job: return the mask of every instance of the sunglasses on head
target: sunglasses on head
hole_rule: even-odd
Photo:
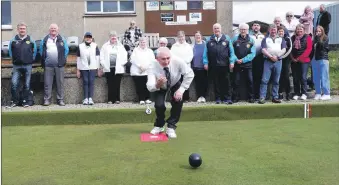
[[[285,17],[294,17],[292,15],[288,15]]]

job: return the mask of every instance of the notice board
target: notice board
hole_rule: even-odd
[[[175,36],[179,30],[183,30],[186,35],[194,35],[196,31],[201,31],[203,35],[211,35],[213,32],[213,26],[217,21],[217,5],[216,1],[209,1],[212,3],[206,3],[204,6],[204,1],[170,1],[151,1],[145,2],[145,33],[159,33],[160,36]]]

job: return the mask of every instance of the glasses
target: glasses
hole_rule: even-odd
[[[285,17],[293,17],[293,15],[288,15]]]

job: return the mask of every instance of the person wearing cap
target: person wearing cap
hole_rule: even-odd
[[[122,44],[118,40],[118,35],[116,31],[111,31],[109,35],[109,40],[101,47],[100,54],[100,64],[101,66],[99,70],[100,75],[104,71],[107,81],[108,89],[108,103],[111,104],[113,103],[118,104],[120,103],[120,85],[122,77],[125,72],[125,65],[127,62],[127,52]]]
[[[82,77],[83,82],[83,86],[84,96],[83,105],[93,105],[94,103],[93,98],[94,86],[94,82],[97,71],[99,77],[100,75],[97,69],[98,69],[99,65],[99,60],[100,52],[96,43],[94,43],[94,38],[93,38],[91,33],[90,32],[86,32],[84,36],[84,38],[83,43],[80,44],[77,53],[77,77],[80,78]]]

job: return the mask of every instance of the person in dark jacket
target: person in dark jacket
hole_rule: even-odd
[[[291,99],[289,98],[290,92],[290,73],[291,61],[289,57],[286,57],[282,59],[282,68],[280,76],[279,85],[279,99],[282,100],[283,98],[283,92],[285,92],[285,97],[288,102]],[[284,38],[284,39],[286,43],[286,52],[290,52],[291,46],[291,41],[290,37],[284,34],[284,29],[281,25],[279,28],[278,26],[278,36]],[[287,55],[288,55],[288,53],[284,53]]]
[[[236,57],[234,61],[231,61],[231,69],[233,69],[234,77],[233,82],[234,88],[233,86],[234,97],[233,102],[239,101],[240,97],[240,93],[241,87],[240,89],[241,78],[245,78],[246,80],[248,96],[248,100],[251,104],[255,102],[254,97],[253,84],[252,65],[252,61],[256,55],[256,48],[254,39],[250,37],[248,33],[249,29],[249,25],[244,23],[239,25],[240,34],[236,36],[232,39],[232,43],[234,48],[235,54]]]
[[[50,105],[54,75],[56,77],[57,91],[57,103],[61,106],[65,106],[64,100],[64,67],[66,64],[67,57],[69,50],[67,42],[59,33],[59,29],[57,24],[51,24],[49,28],[49,34],[43,38],[40,44],[41,59],[42,65],[44,68],[44,106]]]
[[[12,38],[9,44],[9,54],[12,59],[13,69],[12,67],[11,92],[12,98],[10,107],[14,107],[18,105],[19,101],[18,93],[18,89],[21,76],[25,77],[24,78],[24,84],[22,105],[25,107],[29,107],[28,101],[28,97],[30,89],[30,84],[32,69],[32,64],[36,57],[37,49],[35,42],[27,33],[27,25],[24,23],[18,23],[17,28],[18,34]]]
[[[209,63],[207,68],[214,84],[216,103],[220,104],[222,100],[227,104],[233,104],[231,97],[231,93],[230,70],[230,62],[235,58],[233,45],[229,36],[222,34],[221,27],[220,23],[215,23],[213,27],[214,34],[210,38],[207,44],[207,54]]]
[[[329,100],[331,99],[330,94],[330,89],[329,68],[329,60],[328,56],[329,48],[329,40],[325,33],[325,29],[321,26],[317,26],[316,31],[316,35],[314,39],[313,46],[313,57],[312,61],[313,77],[313,81],[315,85],[316,94],[314,99],[317,100]],[[322,92],[324,94],[321,96]]]
[[[325,34],[326,35],[328,35],[329,31],[329,26],[331,22],[331,15],[327,10],[326,12],[325,5],[323,4],[321,5],[320,6],[320,13],[317,18],[316,26],[322,26],[324,28]],[[315,29],[315,33],[316,35],[316,31]]]
[[[302,100],[306,100],[307,98],[306,91],[307,93],[307,77],[308,69],[310,61],[310,56],[312,49],[312,40],[310,35],[305,33],[304,25],[302,24],[297,24],[295,34],[291,37],[292,43],[292,51],[290,56],[292,61],[291,66],[293,78],[294,92],[295,93],[293,97],[294,100],[298,100],[300,96],[301,101]]]

